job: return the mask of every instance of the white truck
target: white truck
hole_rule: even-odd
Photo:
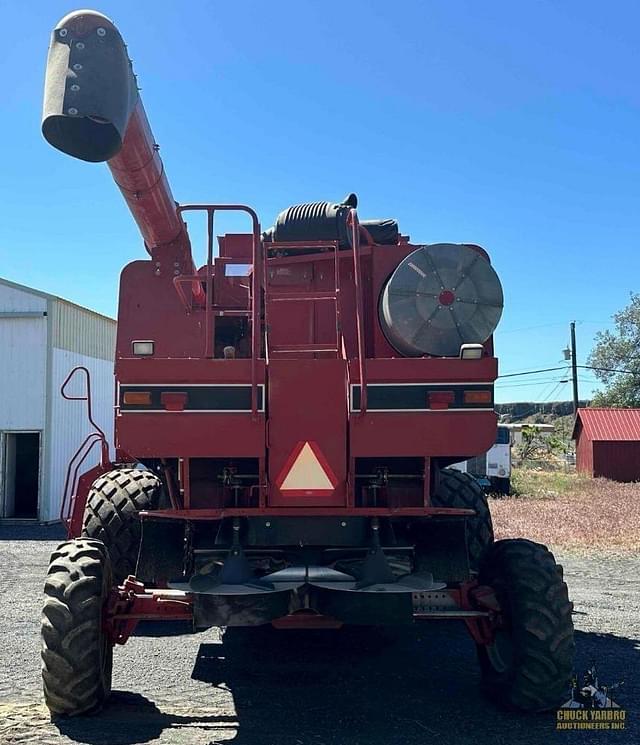
[[[511,463],[511,443],[510,428],[500,424],[497,429],[497,434],[495,443],[486,453],[452,465],[451,467],[474,476],[487,492],[508,495],[510,491]]]

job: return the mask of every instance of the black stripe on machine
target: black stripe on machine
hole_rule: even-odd
[[[128,384],[121,384],[119,388],[119,405],[121,412],[163,412],[169,410],[163,401],[163,394],[186,394],[184,401],[184,412],[207,412],[240,413],[251,411],[252,386],[248,384],[233,385],[229,384],[201,385]],[[145,391],[150,393],[150,403],[125,403],[124,397],[126,393],[136,393]],[[257,390],[257,407],[260,412],[264,411],[264,384],[259,384]]]
[[[417,384],[388,384],[367,384],[367,411],[383,411],[392,412],[405,411],[474,410],[494,410],[494,386],[486,383],[479,384],[467,383]],[[351,389],[351,411],[360,411],[361,389],[360,384],[352,384]],[[477,402],[472,401],[471,392],[482,392],[490,394],[484,397],[490,399]],[[446,405],[442,405],[437,399],[447,399]]]

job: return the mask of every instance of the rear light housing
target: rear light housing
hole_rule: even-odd
[[[150,340],[136,340],[132,342],[132,351],[135,356],[152,356],[154,353],[154,341]]]
[[[151,391],[124,391],[122,400],[124,405],[151,405]]]
[[[486,404],[491,405],[493,401],[493,395],[491,390],[469,390],[464,392],[464,404]]]
[[[455,395],[454,391],[435,391],[428,394],[429,409],[447,409],[449,405],[454,403],[455,399]]]
[[[483,358],[484,349],[483,345],[478,343],[468,343],[466,344],[462,344],[460,348],[460,358],[467,360],[471,359],[475,360]]]

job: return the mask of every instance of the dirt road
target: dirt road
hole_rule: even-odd
[[[556,732],[554,713],[532,716],[503,712],[481,697],[474,647],[461,624],[434,622],[394,633],[352,630],[304,633],[275,631],[270,628],[189,635],[177,626],[170,638],[157,636],[158,629],[149,625],[114,655],[114,696],[102,715],[51,723],[41,698],[39,672],[39,621],[42,585],[48,559],[57,537],[52,529],[0,528],[0,620],[4,634],[0,646],[0,743],[81,743],[119,745],[150,742],[175,745],[204,745],[232,742],[236,745],[403,745],[485,743],[628,743],[640,741],[640,558],[560,557],[576,608],[578,670],[595,660],[605,683],[625,682],[618,699],[627,708],[626,730],[614,732]]]

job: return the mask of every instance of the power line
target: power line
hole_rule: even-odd
[[[512,373],[498,376],[499,379],[530,375],[553,371],[564,370],[566,369],[564,365],[560,367],[554,367],[522,372]]]
[[[523,383],[515,383],[502,385],[500,384],[496,384],[495,388],[502,390],[523,387],[538,387],[545,386],[550,383],[553,384],[560,382],[557,378],[549,378],[551,379],[546,379],[534,381]]]
[[[538,374],[567,369],[564,367],[557,367],[547,368],[523,372],[513,373],[498,376],[498,379]],[[640,371],[623,370],[619,369],[598,367],[597,366],[577,365],[576,367],[580,369],[593,370],[597,371],[636,375],[640,375]]]
[[[618,373],[635,375],[639,375],[640,371],[623,370],[617,369],[589,366],[578,365],[577,367],[581,369],[595,370],[597,371]]]

